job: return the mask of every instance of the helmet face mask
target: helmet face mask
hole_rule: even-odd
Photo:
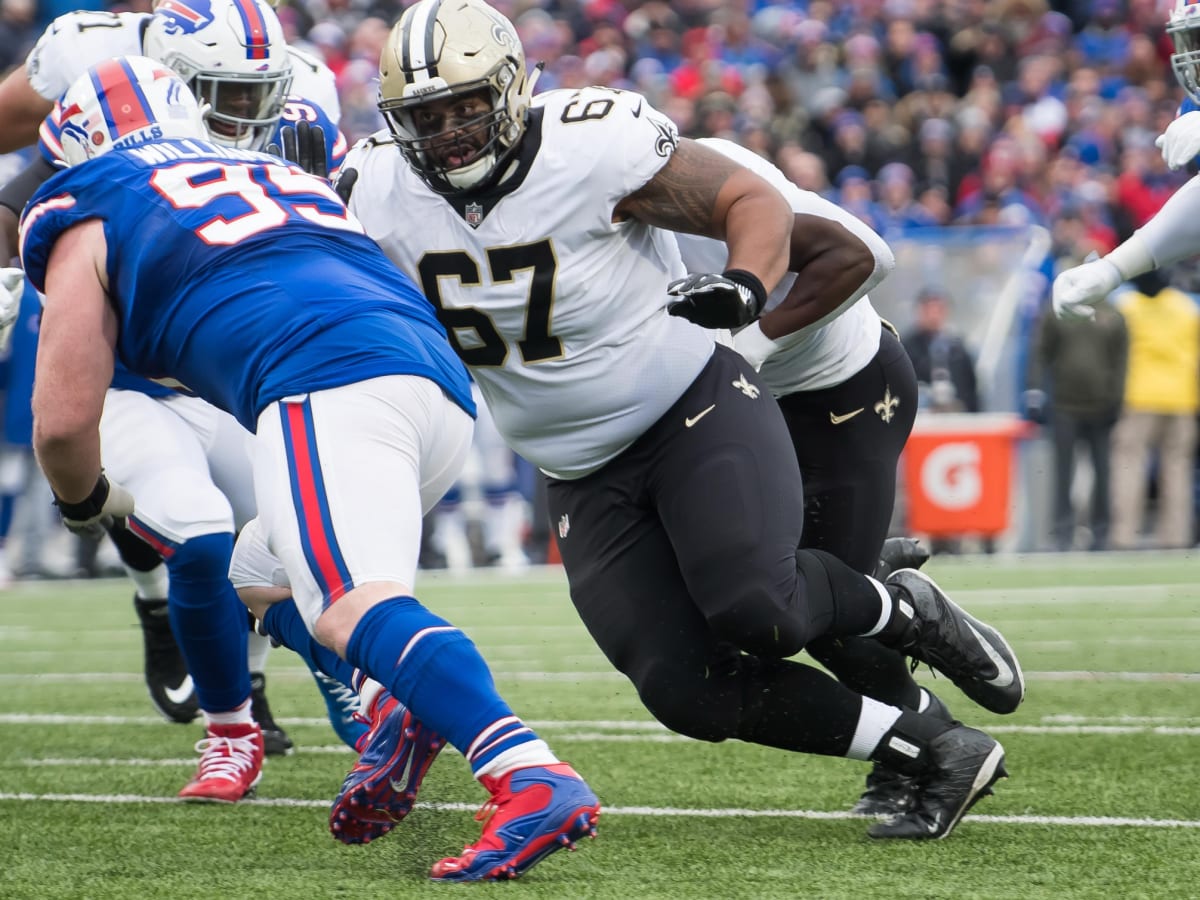
[[[280,23],[271,8],[262,0],[162,0],[156,6],[142,43],[146,54],[175,70],[207,109],[206,116],[210,139],[218,144],[259,151],[267,144],[278,124],[291,83],[291,64]]]
[[[1193,101],[1200,104],[1200,3],[1193,0],[1179,0],[1172,12],[1166,27],[1167,34],[1171,37],[1175,50],[1171,57],[1171,63],[1177,80]]]
[[[60,104],[60,137],[64,160],[68,166],[74,166],[112,150],[126,148],[161,139],[206,138],[207,133],[199,105],[179,76],[161,63],[144,57],[120,57],[105,61],[91,68],[76,80],[64,95]]]
[[[433,190],[443,194],[487,188],[501,178],[524,133],[528,108],[536,76],[529,78],[520,42],[509,20],[479,0],[443,4],[442,0],[421,0],[406,11],[391,32],[380,59],[381,91],[379,108],[408,163]]]

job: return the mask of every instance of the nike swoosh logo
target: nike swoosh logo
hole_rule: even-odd
[[[968,622],[966,626],[982,646],[987,656],[997,668],[998,672],[996,677],[988,680],[988,683],[998,687],[1008,687],[1014,683],[1014,674],[1012,669],[1003,658],[981,634]]]
[[[172,688],[168,687],[164,689],[165,696],[174,704],[183,704],[194,692],[194,684],[191,675],[188,674],[178,688]]]
[[[640,100],[635,110],[633,110],[632,115],[635,117],[640,117],[644,100]]]
[[[863,408],[859,408],[843,415],[837,415],[830,411],[830,420],[832,424],[837,425],[851,419],[864,411],[865,407]]]
[[[685,427],[690,428],[692,427],[715,408],[715,404],[714,404],[697,414],[696,416],[685,419]]]
[[[929,833],[935,835],[940,828],[941,813],[939,812],[934,814],[933,821],[926,826]]]

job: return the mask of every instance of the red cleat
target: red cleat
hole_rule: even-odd
[[[347,776],[331,809],[330,829],[335,838],[347,844],[367,843],[387,833],[412,810],[423,777],[446,741],[419,721],[393,698],[389,696],[377,703],[372,728],[360,742],[360,759]]]
[[[264,755],[264,746],[261,728],[256,723],[231,725],[209,725],[206,738],[194,745],[201,757],[197,773],[178,794],[185,801],[235,803],[252,793],[261,777]]]
[[[465,848],[461,856],[442,859],[431,868],[431,879],[438,881],[492,881],[516,878],[554,851],[565,848],[574,850],[576,841],[583,837],[595,837],[600,808],[598,798],[568,764],[517,769],[499,778],[484,777],[480,780],[493,795],[475,817],[484,822],[481,840]]]

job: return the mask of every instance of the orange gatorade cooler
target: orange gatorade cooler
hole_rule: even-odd
[[[1013,413],[947,414],[920,413],[901,459],[908,498],[908,530],[939,537],[966,534],[997,536],[1008,527],[1015,442],[1029,432],[1031,425]]]

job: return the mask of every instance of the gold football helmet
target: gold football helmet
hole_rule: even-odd
[[[390,33],[380,59],[381,82],[379,108],[410,166],[438,193],[452,193],[484,188],[498,181],[525,131],[526,119],[537,71],[530,78],[517,32],[507,18],[481,0],[422,0],[406,10]]]

